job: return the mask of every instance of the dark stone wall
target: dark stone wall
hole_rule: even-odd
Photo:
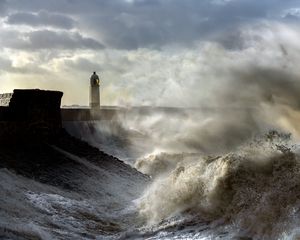
[[[9,109],[8,107],[4,107],[0,106],[0,121],[8,121],[9,119]]]
[[[14,90],[14,93],[11,95],[8,107],[0,107],[0,141],[11,139],[32,138],[43,138],[41,139],[51,138],[58,134],[62,127],[61,113],[60,111],[61,99],[64,93],[56,91],[32,90]]]

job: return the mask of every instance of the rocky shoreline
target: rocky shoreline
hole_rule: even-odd
[[[133,203],[135,199],[139,198],[149,182],[150,178],[118,159],[90,145],[86,142],[71,136],[62,126],[60,111],[60,99],[62,95],[60,92],[33,90],[19,90],[8,96],[11,98],[8,105],[0,107],[0,196],[0,239],[96,239],[100,236],[116,236],[127,231],[129,226],[133,226],[137,211]]]
[[[78,189],[80,185],[80,181],[77,177],[75,170],[78,164],[65,153],[85,159],[102,168],[123,175],[135,175],[147,181],[148,176],[144,175],[122,161],[112,156],[105,153],[83,141],[69,135],[63,128],[54,141],[43,141],[32,139],[29,141],[20,140],[13,143],[9,142],[0,145],[0,168],[6,168],[24,176],[48,184],[65,188],[71,190],[75,188]]]

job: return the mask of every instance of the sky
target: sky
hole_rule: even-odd
[[[101,81],[101,104],[106,105],[126,105],[185,106],[194,107],[212,104],[219,104],[214,97],[225,94],[231,104],[234,100],[227,89],[236,86],[234,79],[251,77],[250,69],[272,69],[292,75],[295,80],[299,73],[297,64],[300,54],[300,0],[294,0],[84,0],[0,0],[0,92],[10,92],[16,88],[34,88],[60,90],[64,92],[63,104],[69,105],[73,104],[88,105],[89,78],[94,70],[99,74]],[[244,100],[249,100],[249,96],[242,95]]]

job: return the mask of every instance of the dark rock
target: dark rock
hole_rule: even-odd
[[[0,107],[0,142],[7,142],[23,140],[29,141],[36,139],[46,139],[46,140],[54,138],[60,131],[62,127],[61,114],[60,110],[61,100],[63,93],[56,91],[32,90],[14,90],[14,94],[4,94],[0,96],[2,107]]]
[[[134,175],[138,178],[148,181],[148,177],[127,165],[118,159],[105,153],[83,141],[71,136],[62,128],[62,124],[60,107],[62,92],[37,90],[14,90],[14,94],[2,96],[2,100],[6,103],[9,101],[8,106],[0,106],[0,168],[6,168],[16,173],[43,183],[61,187],[69,190],[80,189],[83,179],[88,178],[93,169],[89,169],[86,165],[82,164],[73,157],[83,158],[91,163],[112,174],[120,174],[120,171],[127,175]]]

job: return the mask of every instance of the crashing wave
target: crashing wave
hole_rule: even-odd
[[[221,225],[229,225],[246,236],[269,239],[273,239],[292,231],[300,220],[299,214],[300,210],[300,167],[299,154],[283,143],[281,138],[288,136],[270,132],[263,141],[256,141],[234,152],[222,156],[208,157],[200,157],[196,160],[190,161],[178,161],[173,171],[157,178],[139,201],[140,215],[146,219],[149,224],[156,224],[170,217],[187,214],[192,215],[194,219],[200,219],[204,221],[223,223]]]

